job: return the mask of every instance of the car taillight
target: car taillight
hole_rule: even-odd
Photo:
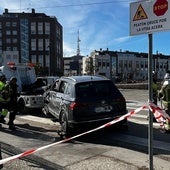
[[[86,103],[76,102],[72,102],[70,105],[70,110],[73,110],[78,108],[81,107],[87,106],[87,104]]]
[[[120,97],[122,98],[113,99],[114,102],[125,102],[125,98],[124,97]]]

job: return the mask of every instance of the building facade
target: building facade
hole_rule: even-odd
[[[82,58],[85,56],[78,55],[74,55],[76,56],[68,57],[64,57],[64,74],[65,76],[78,75],[82,75]]]
[[[125,81],[144,81],[148,79],[148,54],[146,53],[129,52],[129,51],[122,52],[105,50],[100,49],[99,51],[94,51],[88,56],[83,58],[83,69],[82,73],[84,74],[93,75],[102,75],[107,77],[113,79],[118,76],[120,80]],[[169,66],[170,60],[170,56],[156,53],[158,54],[153,55],[152,63],[153,67],[153,72],[154,70],[157,74],[159,80],[163,80],[164,76],[168,69],[169,71],[170,69],[170,64]]]
[[[46,14],[42,13],[36,13],[33,8],[31,13],[12,13],[5,9],[5,11],[0,17],[0,59],[1,65],[7,62],[11,62],[26,63],[30,62],[41,68],[41,74],[48,75],[56,75],[58,76],[63,75],[63,29],[61,25],[58,21],[56,17],[47,16]]]

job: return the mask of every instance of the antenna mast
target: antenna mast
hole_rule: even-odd
[[[77,44],[77,56],[80,56],[80,41],[81,41],[79,37],[79,31],[78,29],[78,33]]]

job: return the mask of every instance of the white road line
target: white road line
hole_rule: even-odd
[[[51,119],[47,118],[43,118],[35,116],[29,115],[22,115],[18,117],[23,119],[32,121],[46,124],[54,125],[57,123],[54,123]]]

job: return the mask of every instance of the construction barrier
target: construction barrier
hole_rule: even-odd
[[[160,123],[161,128],[164,129],[165,127],[165,123],[167,119],[170,120],[170,116],[164,111],[159,107],[152,102],[149,102],[149,106],[143,106],[131,111],[128,113],[116,119],[98,127],[80,134],[65,139],[48,145],[46,145],[36,149],[31,149],[17,155],[12,156],[4,159],[0,160],[0,165],[7,163],[9,161],[10,161],[27,156],[35,153],[53,146],[59,144],[64,143],[68,141],[72,140],[81,136],[94,132],[112,125],[125,119],[127,119],[133,115],[141,111],[142,110],[146,109],[150,109],[152,112],[158,123]]]

